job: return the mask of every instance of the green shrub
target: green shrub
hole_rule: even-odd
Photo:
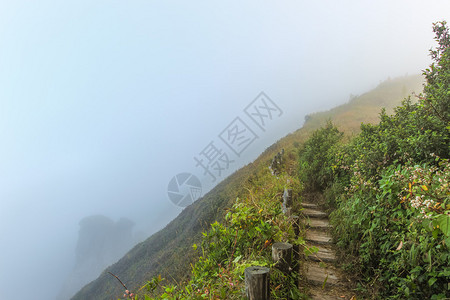
[[[299,151],[299,178],[310,191],[318,191],[322,190],[329,185],[333,178],[333,157],[339,142],[343,138],[343,133],[341,132],[329,121],[326,126],[314,132],[310,138],[306,141],[304,145]]]
[[[380,115],[380,123],[376,125],[362,125],[360,134],[344,146],[340,146],[337,131],[329,124],[314,134],[300,154],[301,178],[309,183],[310,189],[325,188],[326,198],[334,198],[336,209],[331,215],[335,236],[342,253],[346,254],[353,274],[358,274],[364,290],[371,290],[371,296],[383,299],[443,299],[450,296],[450,195],[449,191],[450,171],[449,163],[450,149],[449,145],[450,61],[450,37],[445,22],[433,24],[439,46],[430,52],[435,62],[424,72],[427,82],[424,88],[424,95],[420,95],[416,104],[407,97],[391,117],[382,111]]]
[[[335,178],[327,193],[335,196],[337,209],[330,216],[335,227],[334,234],[343,253],[356,256],[358,261],[353,261],[353,272],[359,274],[364,287],[374,288],[372,296],[384,299],[443,299],[450,296],[450,196],[448,183],[450,179],[449,154],[449,126],[450,38],[444,22],[433,24],[439,46],[431,52],[435,63],[424,72],[427,83],[417,103],[412,103],[410,98],[403,101],[402,106],[395,109],[394,115],[388,116],[383,110],[380,115],[380,123],[376,125],[361,125],[361,134],[336,152],[334,161],[323,162],[323,166],[336,164],[335,169],[344,171],[334,173]]]

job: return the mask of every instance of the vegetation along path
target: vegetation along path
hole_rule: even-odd
[[[358,299],[450,299],[450,196],[449,192],[450,172],[450,32],[444,21],[433,25],[439,47],[430,53],[434,62],[424,73],[426,81],[423,94],[417,98],[406,98],[401,105],[393,109],[405,95],[406,78],[383,83],[373,91],[331,111],[309,116],[303,127],[270,147],[256,160],[221,182],[214,189],[185,209],[167,227],[134,248],[118,262],[74,296],[73,300],[111,300],[121,294],[131,300],[228,299],[243,300],[247,292],[244,274],[248,267],[270,268],[268,284],[261,284],[265,299],[355,299],[353,287],[358,286]],[[283,265],[274,263],[273,246],[278,243],[291,245],[302,268],[300,276],[293,272],[287,276]],[[307,228],[305,235],[289,216],[288,206],[280,206],[284,193],[292,190],[292,202],[292,211],[296,213],[299,205],[303,205],[303,219]],[[374,105],[387,106],[388,110],[374,113]],[[329,216],[323,211],[324,204],[332,211]],[[122,285],[108,271],[121,277]],[[330,236],[331,228],[328,218],[333,226],[333,244]],[[344,265],[347,273],[341,272],[340,265]],[[299,259],[304,253],[308,260]]]

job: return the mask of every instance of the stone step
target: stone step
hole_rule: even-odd
[[[322,229],[326,229],[331,228],[331,225],[330,225],[328,220],[326,219],[317,219],[311,218],[313,219],[306,220],[306,226],[311,228]]]
[[[321,267],[319,263],[315,262],[308,261],[306,264],[307,273],[306,274],[307,279],[310,283],[314,285],[318,285],[322,286],[326,280],[325,286],[329,285],[332,286],[336,285],[340,285],[343,283],[339,280],[339,276],[333,266],[329,266],[325,267]]]
[[[355,299],[357,298],[352,298],[352,296],[342,292],[330,290],[324,290],[320,288],[321,289],[312,289],[310,292],[310,299],[313,300],[348,300]]]
[[[325,294],[325,292],[321,290],[313,290],[310,295],[311,299],[312,300],[337,300],[337,299],[341,300],[343,299],[338,296],[329,295]]]
[[[332,236],[330,234],[323,230],[314,229],[310,229],[306,231],[306,240],[314,244],[320,244],[327,245],[331,244],[332,240]]]
[[[326,213],[322,211],[314,209],[306,208],[305,207],[302,211],[303,215],[304,215],[310,218],[326,218],[328,217]]]
[[[314,203],[304,202],[302,202],[302,207],[305,208],[317,209],[318,207],[318,205]]]
[[[312,245],[308,244],[307,247],[311,247],[315,246],[319,249],[318,252],[312,254],[308,256],[308,260],[316,261],[321,262],[334,262],[336,259],[335,253],[332,249],[322,246],[316,245]]]

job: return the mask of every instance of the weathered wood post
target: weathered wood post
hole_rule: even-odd
[[[293,258],[294,262],[293,264],[293,268],[298,274],[300,270],[300,245],[294,243],[293,248]],[[300,229],[300,223],[299,225],[300,220],[299,216],[291,216],[292,224],[294,232],[295,239],[299,239]]]
[[[285,188],[283,196],[283,200],[282,209],[283,213],[290,217],[291,213],[293,203],[292,196],[292,189],[289,189]]]
[[[257,266],[253,266],[245,269],[245,281],[246,295],[249,300],[270,300],[269,279],[269,273],[270,269],[265,267]]]
[[[275,263],[276,268],[277,268],[285,274],[289,274],[291,270],[293,245],[289,243],[283,243],[277,242],[279,243],[274,243],[272,246],[272,258]]]

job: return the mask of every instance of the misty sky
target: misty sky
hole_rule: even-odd
[[[53,299],[72,266],[80,219],[89,215],[102,214],[116,220],[124,216],[134,221],[137,229],[149,234],[163,226],[182,210],[169,201],[166,192],[169,179],[181,172],[195,173],[207,190],[213,186],[210,179],[196,166],[193,158],[212,141],[218,141],[218,134],[237,116],[244,118],[243,109],[263,90],[284,112],[268,125],[265,132],[255,129],[259,137],[241,157],[232,157],[235,161],[226,174],[251,161],[270,144],[302,125],[305,114],[346,102],[351,94],[362,94],[387,78],[419,73],[430,64],[428,51],[433,45],[432,22],[450,18],[450,1],[360,1],[150,1],[102,1],[50,1],[0,0],[0,299],[32,298],[37,300]],[[20,290],[20,296],[4,296]]]

